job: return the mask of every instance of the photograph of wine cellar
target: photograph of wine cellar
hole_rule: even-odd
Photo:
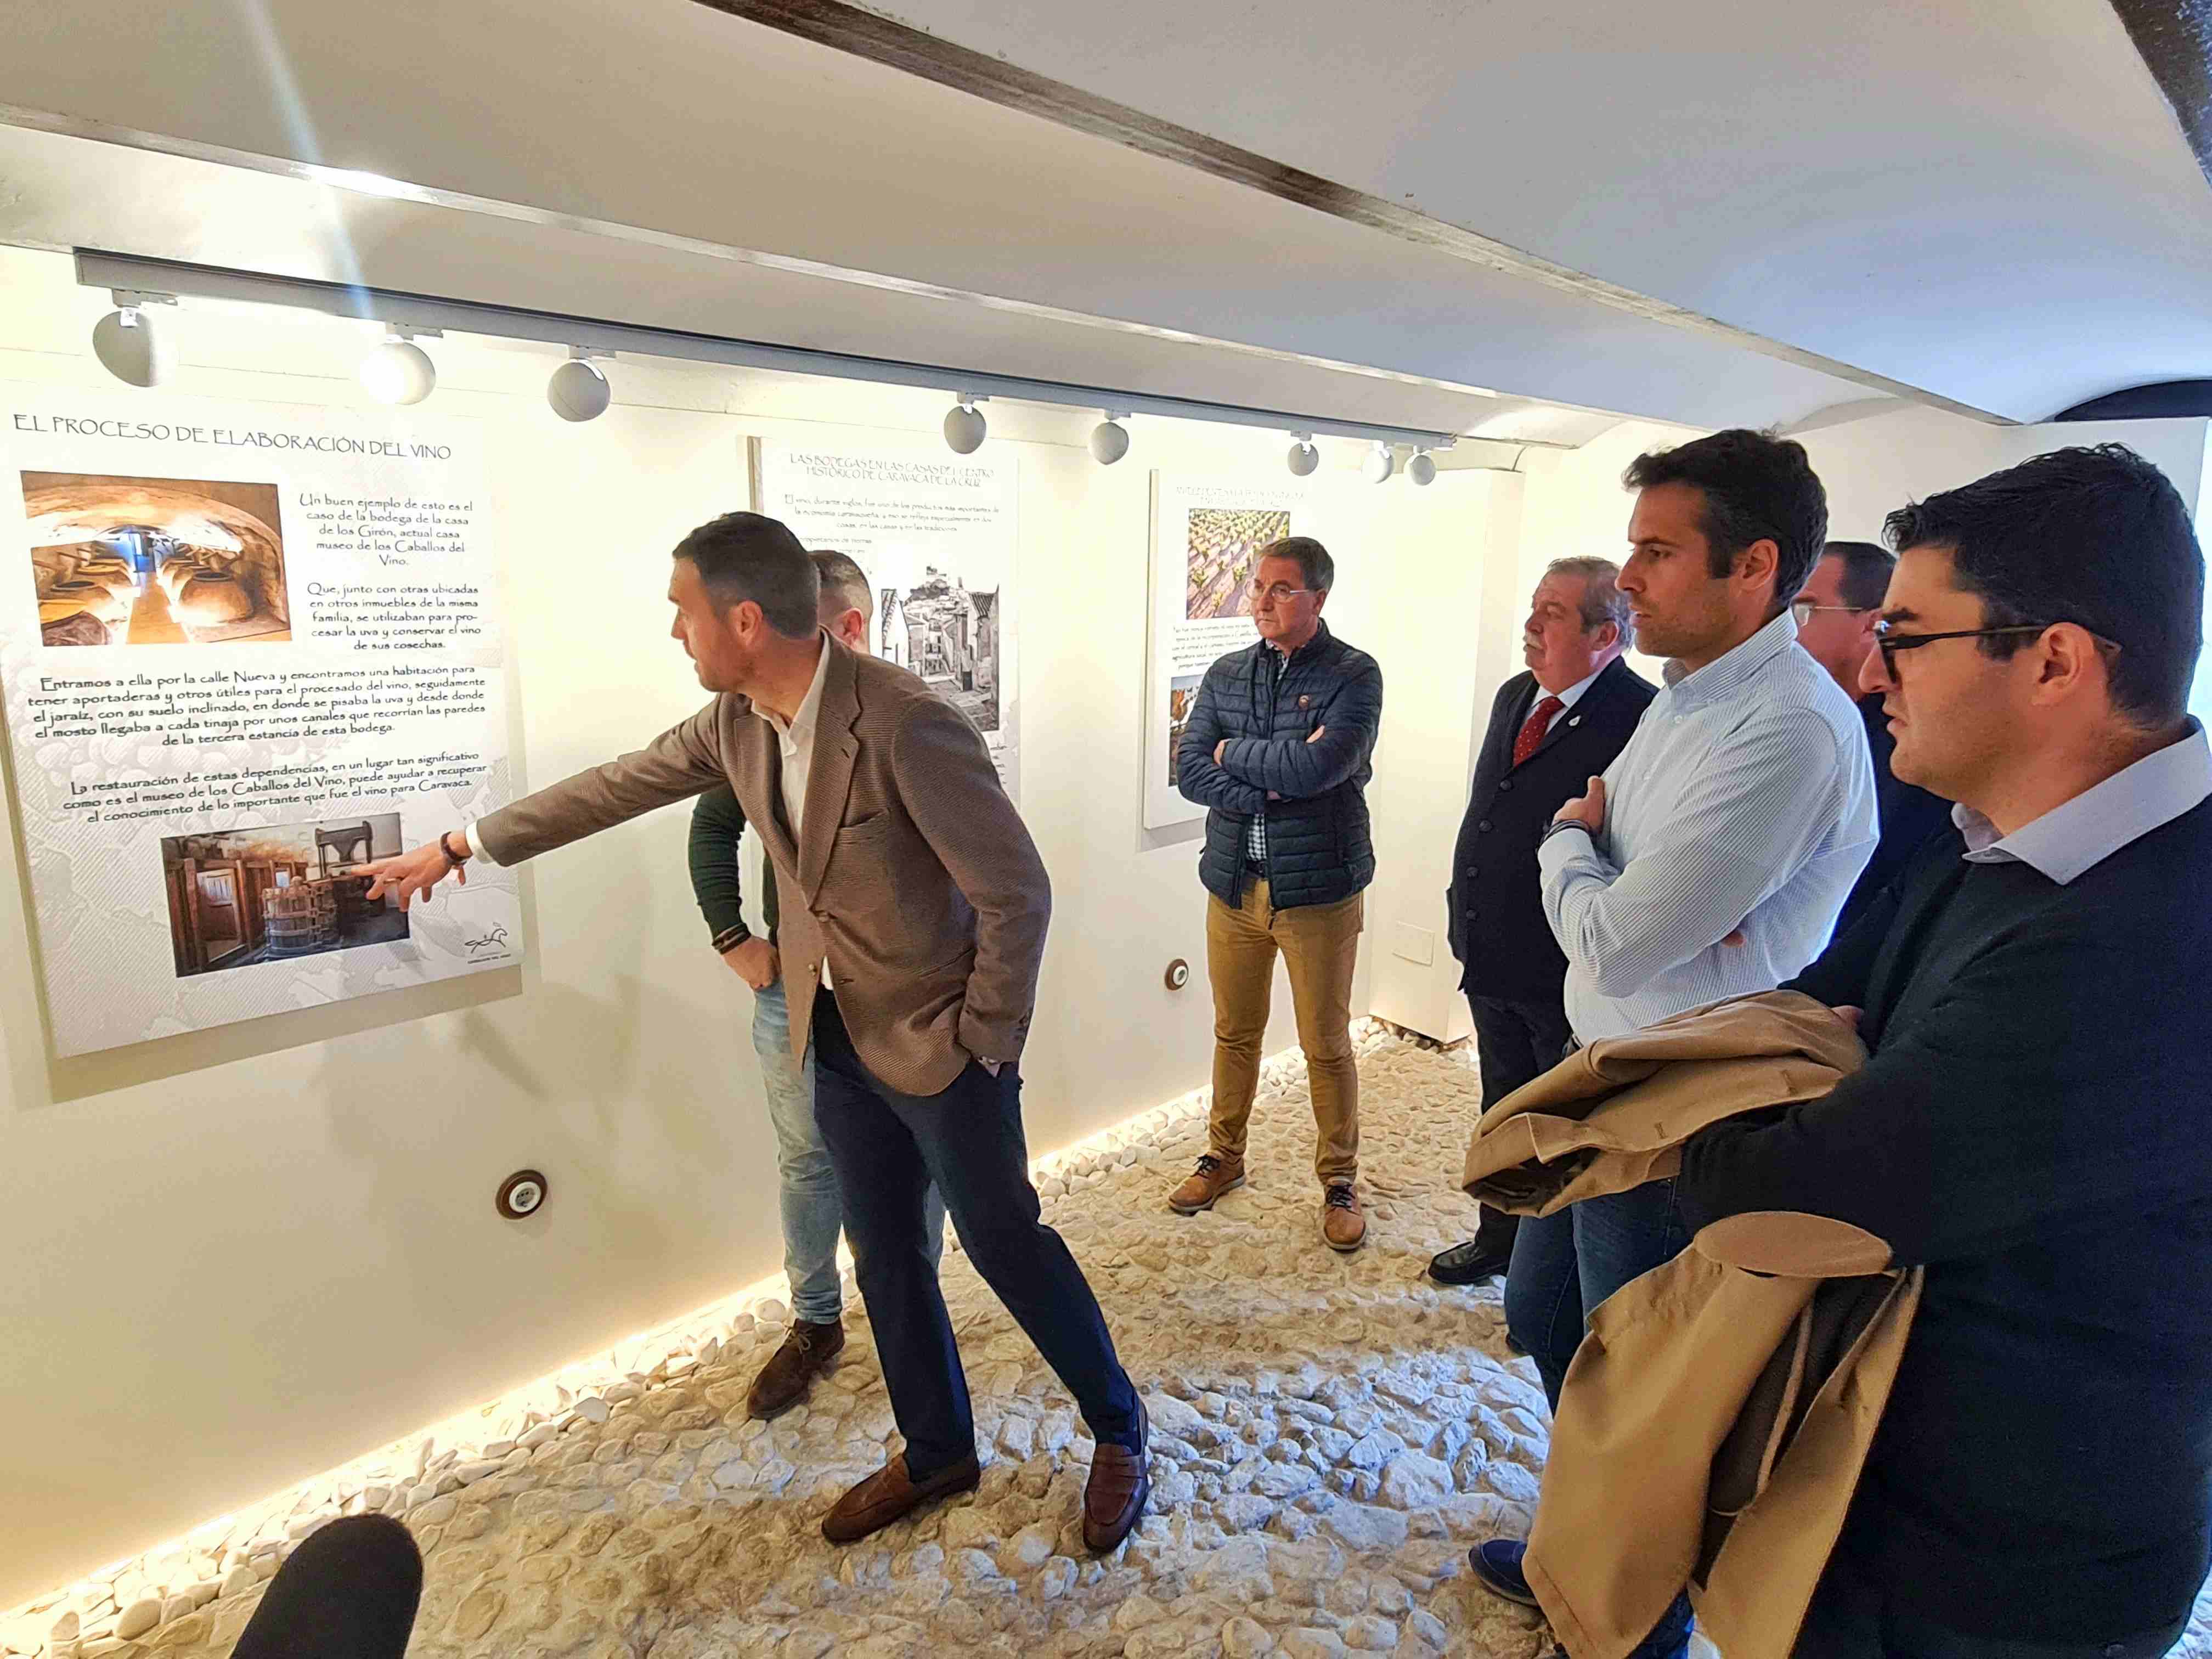
[[[879,655],[914,672],[966,714],[981,732],[992,732],[1000,730],[1000,621],[997,590],[970,592],[960,580],[931,568],[919,584],[902,592],[895,587],[880,590],[878,611]]]
[[[1248,586],[1260,549],[1290,534],[1291,515],[1287,509],[1231,508],[1192,508],[1188,514],[1187,553],[1187,617],[1193,621],[1249,616]]]
[[[399,814],[388,813],[164,838],[161,842],[177,976],[180,976],[407,939],[408,918],[389,896],[368,899],[369,877],[355,873],[362,865],[402,851]]]
[[[277,489],[272,484],[31,472],[21,474],[44,645],[53,646],[141,645],[289,641],[291,635]]]
[[[1170,729],[1167,761],[1169,786],[1179,783],[1179,752],[1185,729],[1202,679],[1200,674],[1172,678],[1170,686]]]

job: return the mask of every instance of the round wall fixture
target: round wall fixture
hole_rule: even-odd
[[[964,455],[975,453],[984,442],[988,431],[985,416],[974,407],[972,402],[963,399],[947,413],[943,422],[944,435],[948,447],[957,453]]]
[[[436,385],[435,367],[428,354],[404,334],[395,332],[365,356],[359,368],[359,379],[365,390],[378,401],[391,404],[410,405],[426,399]]]
[[[553,370],[547,388],[548,402],[557,416],[569,422],[589,422],[605,412],[611,403],[611,387],[605,373],[586,357],[573,356]]]
[[[1319,452],[1308,434],[1296,434],[1286,459],[1289,470],[1295,477],[1310,476],[1318,467],[1320,461]]]
[[[1407,477],[1413,485],[1425,487],[1433,483],[1437,476],[1437,467],[1433,457],[1425,450],[1418,450],[1409,461],[1406,470]]]
[[[99,361],[115,377],[136,386],[152,387],[167,378],[173,359],[166,342],[144,312],[134,306],[118,308],[101,318],[93,331],[93,348]]]
[[[1089,447],[1095,460],[1102,465],[1110,465],[1125,456],[1129,449],[1130,438],[1127,429],[1120,423],[1121,417],[1110,412],[1093,429],[1089,439]]]
[[[495,1200],[498,1212],[504,1218],[516,1219],[526,1218],[541,1208],[549,1195],[549,1182],[542,1173],[534,1170],[523,1170],[512,1174],[501,1185]]]
[[[1177,958],[1170,963],[1165,972],[1164,980],[1167,988],[1173,990],[1181,990],[1188,985],[1190,978],[1190,969],[1187,960]]]

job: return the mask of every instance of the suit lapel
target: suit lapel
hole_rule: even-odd
[[[1509,717],[1490,735],[1493,750],[1491,763],[1496,775],[1502,777],[1513,770],[1513,751],[1519,731],[1526,720],[1536,696],[1541,694],[1532,675],[1523,675],[1528,682],[1512,699],[1507,711]]]
[[[1617,672],[1625,672],[1620,659],[1615,659],[1596,678],[1571,708],[1555,719],[1536,751],[1539,756],[1568,735],[1571,730],[1578,729],[1588,717],[1596,711],[1615,683]]]
[[[855,659],[850,651],[825,636],[823,648],[831,653],[818,712],[799,837],[798,864],[802,886],[810,898],[817,894],[848,796],[860,744],[853,729],[860,717]]]

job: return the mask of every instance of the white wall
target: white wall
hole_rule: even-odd
[[[748,1039],[746,995],[709,951],[684,872],[685,810],[671,809],[540,861],[524,878],[532,952],[527,967],[61,1062],[51,1058],[40,1018],[17,835],[0,836],[0,1424],[8,1425],[0,1516],[0,1608],[726,1293],[779,1266],[770,1146]],[[1151,466],[1280,476],[1282,434],[1137,421],[1130,458],[1102,471],[1081,447],[1095,415],[992,404],[993,441],[1019,453],[1024,811],[1055,879],[1056,912],[1028,1066],[1030,1146],[1042,1153],[1206,1081],[1211,1039],[1194,840],[1146,836],[1139,815]],[[700,694],[666,629],[667,549],[692,524],[744,501],[747,436],[831,443],[933,434],[946,400],[933,394],[620,362],[616,407],[590,426],[564,427],[543,405],[551,356],[452,339],[434,343],[442,381],[430,407],[485,423],[487,523],[505,560],[514,643],[515,753],[534,784],[629,748],[695,708]],[[1436,927],[1457,802],[1437,808],[1431,752],[1468,718],[1453,639],[1480,605],[1498,491],[1479,475],[1447,475],[1427,491],[1361,483],[1345,445],[1317,480],[1319,519],[1341,568],[1332,620],[1383,661],[1392,690],[1372,800],[1387,848],[1370,924]],[[361,407],[350,373],[367,332],[325,321],[188,308],[161,318],[182,342],[178,393]],[[0,380],[111,388],[86,349],[105,298],[75,290],[59,258],[0,251]],[[550,1205],[520,1224],[494,1215],[495,1183],[525,1164],[551,1176]],[[1177,955],[1201,970],[1179,995],[1161,977]],[[1268,1046],[1295,1041],[1285,988]],[[1259,1175],[1289,1191],[1310,1179],[1302,1165]]]

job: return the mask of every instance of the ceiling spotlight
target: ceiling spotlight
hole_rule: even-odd
[[[572,348],[569,359],[555,368],[549,380],[546,396],[554,412],[566,422],[589,422],[605,412],[610,404],[612,392],[605,374],[590,359],[590,354],[583,348]]]
[[[1407,465],[1407,476],[1413,485],[1425,487],[1431,483],[1437,477],[1437,468],[1433,458],[1426,449],[1417,449]]]
[[[1103,420],[1094,428],[1089,437],[1089,448],[1095,460],[1102,465],[1109,465],[1126,456],[1130,444],[1128,430],[1120,423],[1127,416],[1108,410]]]
[[[961,393],[954,408],[946,414],[943,424],[943,433],[948,446],[957,453],[964,455],[975,453],[984,442],[988,430],[985,418],[974,406],[978,398],[970,394]]]
[[[412,342],[413,331],[393,327],[386,340],[362,359],[358,376],[365,390],[378,401],[389,404],[414,404],[425,399],[434,387],[436,377],[434,364],[425,351]]]
[[[1318,467],[1320,459],[1319,453],[1313,442],[1310,433],[1295,433],[1293,443],[1287,453],[1288,470],[1294,475],[1302,477],[1311,475]]]
[[[1387,481],[1395,470],[1395,458],[1390,447],[1378,440],[1362,465],[1363,476],[1370,482],[1379,484]]]
[[[112,295],[118,308],[103,317],[94,328],[92,343],[96,357],[109,372],[125,383],[142,387],[152,387],[167,378],[173,366],[173,354],[143,307],[150,303],[175,304],[173,296],[116,291]]]

